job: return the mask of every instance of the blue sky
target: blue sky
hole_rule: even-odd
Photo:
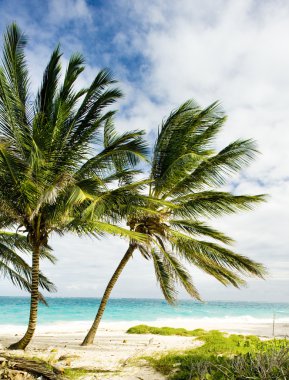
[[[64,67],[72,51],[80,51],[85,55],[87,66],[79,85],[87,85],[101,67],[110,67],[126,95],[120,103],[117,124],[120,129],[145,129],[151,142],[161,121],[172,109],[189,98],[193,98],[205,106],[219,98],[228,116],[227,125],[218,141],[219,148],[236,138],[252,137],[257,140],[261,154],[251,167],[232,180],[227,187],[237,193],[268,193],[271,200],[251,213],[227,217],[213,222],[219,228],[223,229],[237,240],[235,250],[267,264],[270,272],[267,281],[249,280],[247,289],[239,290],[224,288],[198,271],[191,271],[205,299],[275,300],[289,301],[289,214],[288,201],[289,185],[288,154],[289,130],[288,126],[289,66],[289,1],[225,0],[181,0],[177,1],[145,0],[88,1],[83,0],[19,1],[0,1],[0,32],[4,30],[7,24],[15,19],[29,37],[27,52],[31,75],[32,91],[36,91],[45,65],[53,48],[60,42],[62,47]],[[61,239],[53,239],[53,246],[59,259],[56,267],[43,263],[44,270],[56,283],[60,296],[100,296],[108,279],[126,247],[125,241],[110,238],[96,241],[69,236]],[[160,297],[150,264],[145,266],[141,258],[135,255],[114,292],[114,297]],[[20,294],[9,283],[1,280],[0,294]]]

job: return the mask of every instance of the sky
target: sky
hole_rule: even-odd
[[[232,179],[227,188],[237,194],[269,194],[268,202],[257,207],[254,211],[214,220],[213,224],[236,239],[235,250],[265,264],[269,271],[266,281],[249,278],[247,287],[242,289],[226,288],[195,268],[190,270],[204,300],[289,301],[289,103],[289,21],[289,2],[285,0],[177,0],[49,0],[0,1],[0,33],[12,21],[16,21],[30,39],[26,52],[30,70],[32,92],[36,92],[45,66],[54,47],[60,42],[63,53],[63,65],[67,64],[70,54],[76,51],[83,53],[86,59],[86,67],[78,86],[88,85],[101,67],[109,67],[126,96],[118,105],[117,126],[121,129],[144,129],[151,144],[164,117],[185,100],[192,98],[204,107],[218,99],[229,118],[217,143],[217,149],[238,138],[254,138],[261,153],[251,166]],[[56,296],[76,296],[99,297],[126,249],[127,241],[112,236],[99,240],[72,236],[52,237],[52,245],[58,261],[56,266],[43,262],[42,269],[55,283],[58,289]],[[135,253],[114,290],[112,297],[146,297],[161,298],[151,264]],[[19,295],[23,293],[1,278],[0,295]],[[186,298],[185,292],[180,291],[180,298]]]

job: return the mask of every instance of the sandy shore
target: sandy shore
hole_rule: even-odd
[[[134,363],[133,359],[146,355],[152,355],[156,352],[171,350],[175,349],[180,350],[194,347],[201,343],[193,342],[193,338],[179,337],[175,336],[171,337],[151,335],[134,335],[126,334],[124,330],[101,328],[93,346],[85,347],[81,347],[80,344],[84,336],[83,332],[72,333],[70,332],[48,332],[38,333],[29,347],[24,354],[28,356],[36,356],[43,359],[53,361],[53,364],[61,367],[82,368],[94,370],[92,374],[85,377],[87,379],[91,379],[134,380],[138,379],[149,380],[160,380],[165,379],[160,374],[155,372],[144,360],[138,360]],[[6,334],[1,336],[0,341],[3,348],[8,346],[11,342],[15,341],[17,337]],[[23,354],[23,351],[15,351],[15,353]],[[62,357],[66,357],[66,360],[58,361]]]
[[[39,326],[35,337],[32,343],[26,351],[24,355],[35,356],[48,360],[61,367],[84,368],[94,370],[87,378],[95,379],[128,380],[161,380],[165,378],[150,368],[144,360],[133,360],[139,357],[170,350],[181,350],[195,347],[201,343],[189,337],[146,335],[134,335],[126,334],[126,330],[141,321],[132,322],[103,323],[100,328],[94,345],[87,347],[81,347],[80,345],[89,324],[85,322],[72,322],[53,324],[45,326]],[[236,321],[222,319],[218,321],[202,320],[197,321],[179,319],[145,323],[150,325],[159,326],[184,327],[190,329],[200,328],[220,330],[233,333],[252,334],[268,337],[272,337],[272,323],[267,322],[259,323],[247,321],[236,323]],[[24,327],[9,326],[0,326],[0,350],[4,350],[11,343],[17,340],[24,331]],[[289,336],[289,323],[277,322],[275,326],[276,336]],[[20,350],[19,354],[24,354]]]

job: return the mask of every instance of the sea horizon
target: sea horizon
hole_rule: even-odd
[[[190,301],[196,303],[220,302],[243,303],[259,303],[266,304],[264,303],[273,304],[282,304],[289,305],[289,300],[288,302],[284,301],[276,301],[276,302],[265,300],[244,300],[222,299],[206,299],[201,301],[188,298],[182,298],[178,298],[176,303],[183,301]],[[103,297],[99,296],[45,296],[45,299],[99,299],[99,300]],[[166,302],[164,298],[152,297],[115,297],[111,296],[109,300],[113,299],[118,300],[118,299],[131,300],[153,300],[162,301]],[[0,295],[0,299],[3,298],[25,298],[30,300],[30,295],[25,296],[19,295],[20,296],[10,295]]]
[[[186,299],[180,299],[176,305],[172,306],[167,304],[164,299],[150,298],[115,298],[110,299],[105,313],[103,319],[104,322],[112,323],[129,322],[162,322],[167,324],[178,321],[181,323],[191,321],[195,323],[199,321],[219,322],[224,319],[230,322],[234,322],[266,323],[271,322],[274,315],[277,321],[289,323],[289,303],[283,302],[239,301],[215,300],[207,300],[204,302]],[[39,317],[38,321],[39,325],[62,324],[72,323],[76,322],[84,324],[94,318],[101,298],[97,297],[47,297],[48,307],[44,305],[40,304],[39,309]],[[23,296],[0,296],[0,325],[15,325],[19,326],[27,323],[29,315],[29,297]]]

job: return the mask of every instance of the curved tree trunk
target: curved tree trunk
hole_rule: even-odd
[[[40,249],[40,244],[35,244],[33,248],[32,263],[32,278],[31,291],[30,314],[29,321],[27,330],[25,334],[21,340],[9,346],[9,349],[25,349],[30,342],[34,334],[36,328],[39,296],[39,290],[38,292],[39,282],[39,271]]]
[[[134,244],[130,244],[126,252],[116,270],[110,280],[106,288],[101,301],[97,314],[93,323],[91,327],[81,345],[86,346],[92,344],[94,340],[99,324],[102,318],[104,312],[111,293],[115,284],[123,270],[126,265],[131,257],[135,249],[136,248]]]

